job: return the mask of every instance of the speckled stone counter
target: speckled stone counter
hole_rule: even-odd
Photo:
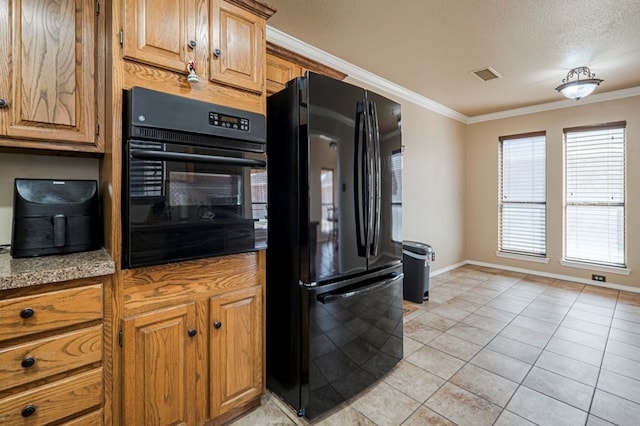
[[[95,251],[58,255],[27,258],[12,258],[7,250],[0,253],[0,290],[4,290],[76,279],[108,275],[115,273],[115,263],[105,249]]]

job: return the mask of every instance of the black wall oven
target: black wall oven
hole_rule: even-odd
[[[257,250],[266,248],[267,208],[267,186],[265,143],[266,139],[265,119],[263,115],[136,87],[125,93],[125,110],[123,148],[123,176],[122,195],[123,269]]]

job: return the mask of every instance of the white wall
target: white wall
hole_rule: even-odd
[[[13,212],[13,191],[15,178],[49,178],[62,180],[67,179],[85,179],[98,180],[98,159],[90,158],[32,155],[7,153],[0,153],[0,245],[11,244],[11,231]]]

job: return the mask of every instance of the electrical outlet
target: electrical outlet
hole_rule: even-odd
[[[435,253],[433,250],[431,256],[431,261],[435,261]]]
[[[606,276],[602,275],[592,274],[592,280],[593,280],[601,282],[606,282]]]

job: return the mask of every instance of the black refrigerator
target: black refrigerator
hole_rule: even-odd
[[[313,418],[357,394],[386,374],[403,357],[402,297],[403,285],[401,224],[402,210],[401,184],[402,166],[400,105],[372,92],[331,78],[308,72],[305,76],[293,80],[281,91],[269,97],[267,102],[268,232],[266,299],[266,355],[267,387],[282,398],[302,416]]]

